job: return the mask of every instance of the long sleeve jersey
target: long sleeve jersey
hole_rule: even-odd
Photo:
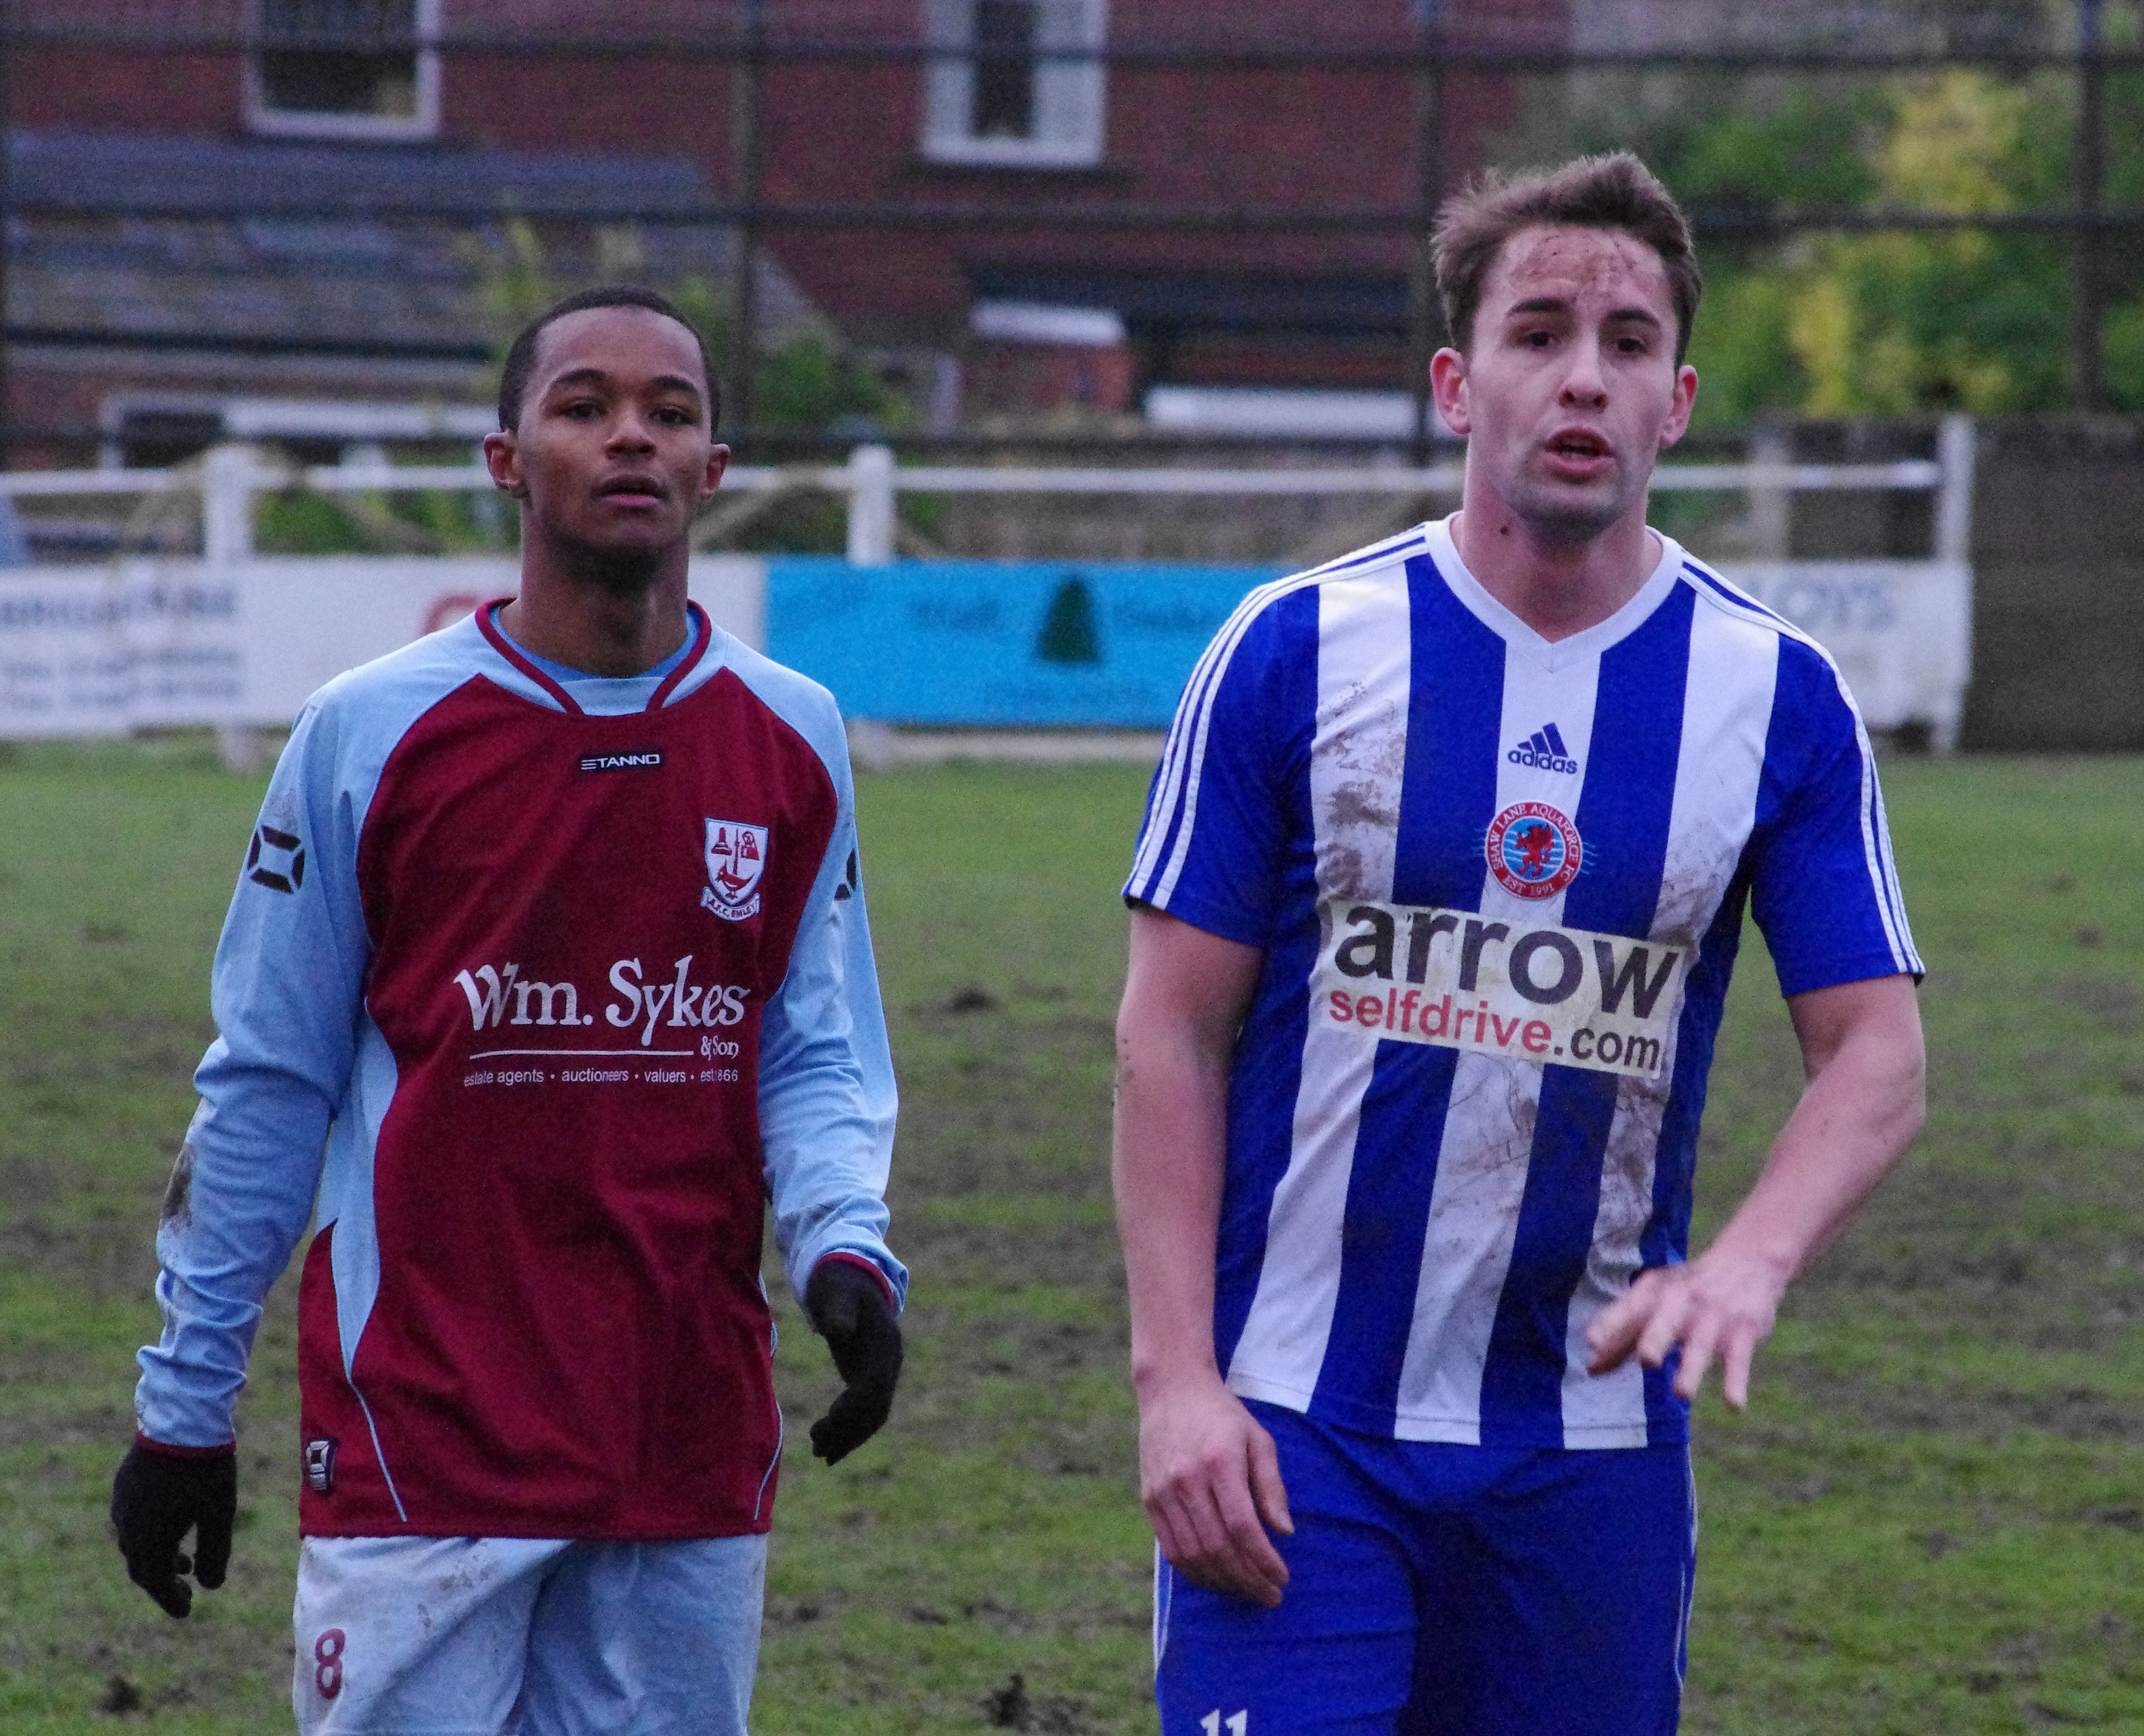
[[[759,1256],[767,1208],[793,1290],[831,1253],[868,1262],[900,1302],[907,1277],[883,1241],[896,1095],[858,871],[852,781],[831,696],[694,616],[692,645],[666,675],[560,682],[503,637],[487,611],[330,683],[305,708],[271,782],[214,960],[212,1044],[158,1237],[162,1338],[141,1353],[136,1417],[146,1436],[181,1447],[226,1442],[263,1297],[313,1222],[299,1293],[304,1532],[311,1535],[470,1535],[659,1540],[766,1530],[782,1436]]]

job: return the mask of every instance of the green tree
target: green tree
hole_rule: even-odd
[[[827,435],[863,426],[891,429],[906,424],[911,414],[906,400],[826,329],[793,332],[755,357],[755,434]],[[514,216],[496,225],[499,240],[472,242],[465,254],[478,275],[478,303],[492,337],[494,365],[500,364],[514,334],[551,302],[579,288],[613,280],[648,281],[645,251],[633,225],[608,226],[596,231],[593,248],[578,266],[560,260],[528,220]],[[648,284],[672,299],[697,329],[716,366],[725,398],[734,395],[726,371],[733,365],[726,289],[702,275]]]
[[[2114,252],[2114,305],[2109,310],[2104,332],[2106,376],[2110,397],[2120,408],[2144,411],[2144,249],[2131,236]],[[2144,74],[2113,75],[2107,80],[2107,134],[2112,147],[2107,191],[2109,204],[2134,207],[2144,205]],[[2135,48],[2139,42],[2138,18],[2133,11],[2108,32],[2117,46]]]
[[[1865,204],[1878,190],[1869,154],[1883,136],[1888,113],[1880,93],[1863,84],[1831,89],[1796,82],[1775,105],[1735,107],[1687,134],[1666,160],[1665,171],[1681,196],[1695,206],[1718,211],[1764,211],[1783,206],[1849,207]],[[1709,112],[1710,105],[1691,105],[1699,112]]]
[[[1805,232],[1777,243],[1714,236],[1703,248],[1709,285],[1690,351],[1703,382],[1695,418],[1700,429],[1741,426],[1765,416],[1968,409],[1984,414],[2064,407],[2070,289],[2067,238],[2059,233],[1968,230]],[[1511,160],[1554,160],[1581,149],[1633,148],[1651,163],[1693,211],[1714,216],[1819,211],[1932,211],[1971,217],[2067,207],[2077,84],[2066,69],[2012,79],[1958,67],[1927,75],[1880,80],[1846,76],[1591,73],[1571,81],[1553,118],[1539,111],[1506,145]],[[1923,16],[1930,41],[1962,48],[2069,42],[2077,20],[2069,0],[1903,0]],[[2144,411],[2144,246],[2131,231],[2112,232],[2100,252],[2108,305],[2104,332],[2107,388],[2117,405]],[[2106,77],[2107,204],[2144,206],[2144,72],[2115,67]],[[2101,16],[2105,46],[2118,52],[2144,45],[2144,0],[2109,0]]]
[[[2066,265],[2059,240],[1967,228],[1955,231],[1807,234],[1776,246],[1708,248],[1710,282],[1690,358],[1700,370],[1700,426],[1735,426],[1768,414],[1892,414],[1957,408],[1983,413],[2055,408],[2065,401]],[[1664,161],[1667,179],[1699,210],[1912,209],[1971,216],[2066,203],[2070,101],[2062,79],[2004,81],[1973,70],[1953,70],[1827,96],[1798,92],[1766,115],[1736,109],[1685,134]],[[2144,352],[2144,307],[2110,337],[2137,329],[2134,348]]]
[[[2061,246],[2038,237],[1965,228],[1939,233],[1897,232],[1820,238],[1794,289],[1788,336],[1806,384],[1800,407],[1814,414],[1894,413],[1957,407],[1983,414],[2057,407],[2062,400],[2067,307]],[[1973,70],[1951,69],[1933,77],[1893,83],[1891,123],[1874,158],[1877,206],[1968,216],[1991,215],[2063,201],[2067,134],[2057,93],[2043,82],[2007,83]]]

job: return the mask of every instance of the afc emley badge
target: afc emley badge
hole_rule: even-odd
[[[758,890],[767,858],[769,838],[768,827],[709,818],[706,820],[704,856],[708,882],[701,896],[702,905],[725,920],[742,920],[757,914],[762,905]]]

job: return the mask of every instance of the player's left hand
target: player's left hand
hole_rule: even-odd
[[[236,1450],[197,1453],[136,1439],[115,1475],[109,1513],[130,1577],[173,1618],[186,1618],[192,1604],[193,1589],[182,1576],[191,1572],[201,1588],[213,1590],[223,1585],[231,1552],[236,1505]],[[196,1534],[196,1547],[191,1557],[180,1548],[189,1530]]]
[[[851,1259],[828,1257],[816,1266],[806,1287],[805,1308],[814,1327],[825,1338],[846,1387],[811,1431],[812,1451],[831,1466],[838,1462],[874,1435],[887,1420],[905,1353],[900,1329],[882,1282]]]
[[[1682,1350],[1673,1390],[1685,1401],[1695,1399],[1715,1357],[1722,1364],[1722,1395],[1731,1408],[1740,1411],[1747,1404],[1749,1378],[1755,1349],[1772,1330],[1784,1282],[1766,1262],[1715,1248],[1693,1263],[1646,1269],[1637,1275],[1626,1294],[1601,1312],[1587,1328],[1588,1372],[1597,1376],[1622,1366],[1634,1356],[1648,1368],[1659,1368],[1678,1345]]]

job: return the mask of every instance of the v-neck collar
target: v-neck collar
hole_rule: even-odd
[[[1655,530],[1661,546],[1659,561],[1640,589],[1611,616],[1576,634],[1551,642],[1488,592],[1462,559],[1451,532],[1451,517],[1427,525],[1428,549],[1441,576],[1460,603],[1508,645],[1552,672],[1600,654],[1639,627],[1662,603],[1678,581],[1685,560],[1684,551],[1675,540]]]
[[[537,684],[568,715],[576,717],[588,715],[569,689],[534,661],[533,657],[508,636],[494,618],[509,598],[494,600],[475,612],[476,624],[492,647],[520,673]],[[712,624],[698,603],[687,600],[688,641],[676,662],[660,680],[642,709],[651,713],[661,711],[686,677],[703,661],[712,641]],[[598,680],[640,680],[645,677],[594,677]]]

